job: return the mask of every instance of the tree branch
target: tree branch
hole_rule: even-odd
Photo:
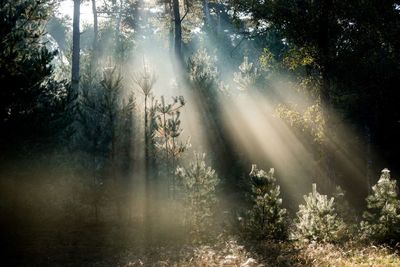
[[[180,22],[182,22],[188,13],[189,11],[189,7],[185,12],[185,13],[181,19],[180,18]]]
[[[267,29],[265,29],[261,31],[254,30],[252,33],[247,31],[241,32],[239,32],[239,34],[243,34],[243,36],[242,38],[236,46],[231,50],[230,54],[231,58],[233,56],[233,52],[240,46],[242,42],[246,39],[252,38],[264,33],[267,32]]]

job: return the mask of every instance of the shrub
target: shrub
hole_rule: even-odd
[[[363,220],[361,223],[361,237],[364,239],[368,239],[378,243],[387,243],[392,244],[400,239],[400,201],[398,197],[398,188],[396,184],[396,181],[391,179],[389,170],[385,168],[382,173],[376,185],[372,186],[372,193],[366,198],[367,204],[367,209],[363,215]]]
[[[188,168],[178,167],[176,171],[177,176],[183,188],[183,202],[185,210],[184,215],[184,222],[190,233],[196,242],[207,230],[209,230],[212,223],[213,208],[217,201],[216,192],[216,187],[219,182],[219,178],[213,169],[205,164],[205,154],[199,154],[195,153],[195,158],[190,164]]]
[[[272,167],[268,173],[263,170],[259,170],[256,165],[252,165],[252,169],[249,175],[250,177],[252,192],[252,197],[253,207],[247,214],[245,221],[246,232],[249,232],[252,237],[258,239],[275,239],[282,240],[287,238],[287,223],[286,216],[287,214],[286,209],[282,208],[282,200],[280,197],[280,187],[276,184],[276,180],[274,176],[274,170]]]
[[[340,234],[345,227],[343,220],[339,217],[335,208],[335,204],[333,196],[329,200],[326,195],[322,195],[316,191],[316,184],[313,184],[313,188],[312,192],[304,196],[305,204],[301,204],[297,213],[297,217],[295,221],[294,227],[291,238],[293,239],[305,242],[315,241],[320,242],[331,242],[338,241],[341,236]]]

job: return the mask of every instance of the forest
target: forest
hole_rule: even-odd
[[[0,234],[2,266],[233,266],[244,267],[267,266],[400,266],[400,192],[397,182],[399,177],[400,125],[400,23],[400,0],[57,0],[0,0]]]

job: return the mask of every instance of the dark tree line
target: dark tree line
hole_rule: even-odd
[[[6,161],[10,156],[35,150],[38,146],[56,142],[54,138],[62,124],[60,118],[66,103],[66,82],[54,81],[51,77],[54,68],[51,62],[58,52],[52,51],[46,47],[46,41],[43,37],[45,33],[44,22],[49,19],[49,15],[54,3],[50,1],[0,1],[0,10],[1,23],[0,32],[1,39],[0,50],[0,81],[1,85],[0,106],[0,117],[1,137],[0,145],[2,152],[2,161]]]

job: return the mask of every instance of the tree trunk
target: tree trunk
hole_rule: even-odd
[[[120,0],[119,5],[116,21],[115,28],[115,36],[117,44],[118,47],[120,40],[119,35],[120,37],[120,27],[122,18],[123,0]]]
[[[173,12],[174,16],[175,36],[175,55],[179,65],[180,64],[183,63],[182,51],[181,47],[182,43],[182,35],[181,18],[180,13],[179,0],[173,0]]]
[[[75,96],[78,94],[79,88],[79,79],[80,73],[79,75],[80,61],[80,0],[74,0],[74,4],[73,27],[73,41],[72,64],[72,70],[71,83],[72,95]]]
[[[152,224],[151,217],[152,207],[151,203],[152,199],[151,193],[152,194],[150,179],[150,147],[149,149],[150,144],[149,133],[148,110],[147,104],[149,96],[145,95],[145,99],[144,130],[145,134],[144,138],[145,152],[144,158],[145,156],[145,193],[144,216],[144,224],[145,228],[146,242],[150,242],[152,235]]]
[[[209,26],[210,21],[210,17],[209,4],[209,0],[204,0],[202,1],[203,7],[204,25],[207,29],[210,25]]]
[[[96,4],[96,0],[92,0],[92,4],[93,22],[93,33],[94,33],[92,49],[93,49],[91,61],[91,70],[94,71],[97,69],[98,57],[98,17]]]
[[[173,15],[172,0],[168,0],[165,5],[165,12],[166,16],[170,18],[170,24],[168,36],[169,44],[169,51],[171,56],[173,57],[174,53],[174,31],[173,24],[174,22]]]
[[[222,28],[221,24],[221,20],[222,14],[221,13],[223,9],[219,8],[217,10],[217,21],[216,30],[216,34],[218,37],[221,33],[221,28]]]
[[[366,149],[366,179],[367,193],[370,193],[372,188],[373,183],[372,178],[372,164],[373,162],[372,157],[371,144],[372,140],[371,135],[371,131],[368,125],[365,123],[364,127],[365,131],[365,135]]]
[[[95,54],[96,54],[97,50],[98,42],[98,17],[97,13],[96,0],[92,0],[92,4],[93,20],[94,37],[93,42],[93,50]],[[96,55],[95,56],[94,54],[94,58],[96,58]]]
[[[320,59],[319,59],[321,67],[322,76],[321,95],[321,101],[324,106],[329,110],[331,102],[329,93],[330,87],[330,79],[329,75],[330,71],[330,43],[329,45],[330,37],[330,25],[332,18],[332,0],[328,0],[324,1],[321,1],[321,12],[319,22],[319,34],[317,42],[318,42],[319,53]]]

